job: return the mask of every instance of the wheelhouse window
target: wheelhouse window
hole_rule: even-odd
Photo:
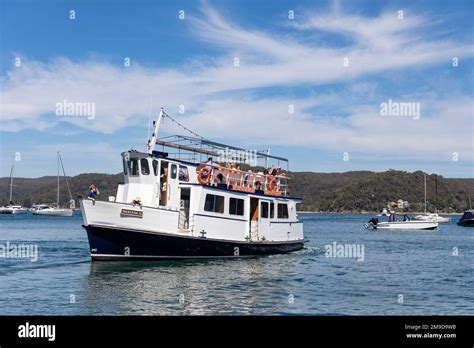
[[[275,205],[272,201],[270,204],[270,218],[274,218],[274,212],[275,208],[274,210]]]
[[[244,200],[242,199],[230,198],[229,203],[229,214],[234,215],[239,215],[243,216],[244,214]]]
[[[261,205],[261,218],[268,218],[269,214],[269,206],[268,202],[262,202]]]
[[[176,179],[177,175],[177,165],[175,164],[171,164],[171,179]]]
[[[141,173],[141,175],[148,175],[150,174],[150,170],[148,160],[146,158],[142,158],[140,161]]]
[[[207,194],[206,196],[204,208],[205,211],[220,213],[224,213],[224,197],[222,196]]]
[[[138,176],[139,174],[139,168],[138,159],[131,159],[128,163],[128,171],[130,176]]]
[[[158,160],[154,160],[152,161],[152,165],[153,171],[155,176],[158,176]]]
[[[181,181],[188,182],[189,180],[189,175],[188,168],[185,166],[180,165],[179,168],[179,180]]]
[[[124,156],[122,159],[123,159],[123,174],[126,175],[128,174],[128,165],[126,160]]]
[[[278,206],[278,214],[277,212],[278,218],[287,219],[289,217],[288,212],[288,206],[287,204],[283,204],[279,203]]]

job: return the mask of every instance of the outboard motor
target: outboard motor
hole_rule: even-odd
[[[368,229],[370,228],[377,229],[377,225],[379,221],[377,218],[374,218],[370,219],[365,225],[364,223],[364,228]]]

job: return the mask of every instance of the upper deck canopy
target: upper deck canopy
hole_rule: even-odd
[[[238,163],[243,163],[251,165],[258,165],[257,161],[261,160],[265,161],[264,165],[267,166],[269,161],[276,162],[279,167],[284,166],[288,169],[288,159],[282,157],[274,156],[264,152],[255,150],[249,150],[208,140],[202,138],[180,135],[170,135],[172,136],[163,137],[157,140],[156,144],[160,146],[163,152],[168,152],[169,155],[174,155],[175,158],[198,162],[203,162],[203,154],[206,161],[208,157],[213,157],[214,161],[224,157],[228,160]]]

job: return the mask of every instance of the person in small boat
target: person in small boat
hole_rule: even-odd
[[[97,188],[93,183],[91,186],[90,184],[88,198],[89,199],[95,200],[98,194],[99,194],[99,190]]]
[[[403,222],[404,221],[410,221],[410,219],[408,215],[406,214],[404,214]]]

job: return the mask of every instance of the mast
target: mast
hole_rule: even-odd
[[[65,171],[62,159],[59,153],[58,152],[58,156],[59,160],[65,180],[71,202],[73,200],[72,195]]]
[[[148,150],[149,155],[150,153],[151,155],[155,148],[155,147],[158,137],[158,133],[162,117],[163,117],[164,113],[163,108],[161,108],[160,112],[156,121],[154,121],[154,128],[155,126],[152,136],[152,138],[151,143],[149,139],[147,144]]]
[[[57,205],[59,209],[59,202],[60,204],[59,197],[59,178],[60,172],[59,165],[60,167],[59,158],[59,151],[57,151],[57,156],[58,154],[57,161]]]
[[[10,185],[9,202],[10,205],[10,202],[12,202],[12,196],[13,180],[13,173],[14,165],[14,161],[13,161],[10,173]]]
[[[424,212],[425,216],[427,212],[427,204],[426,187],[426,173],[424,173]]]

